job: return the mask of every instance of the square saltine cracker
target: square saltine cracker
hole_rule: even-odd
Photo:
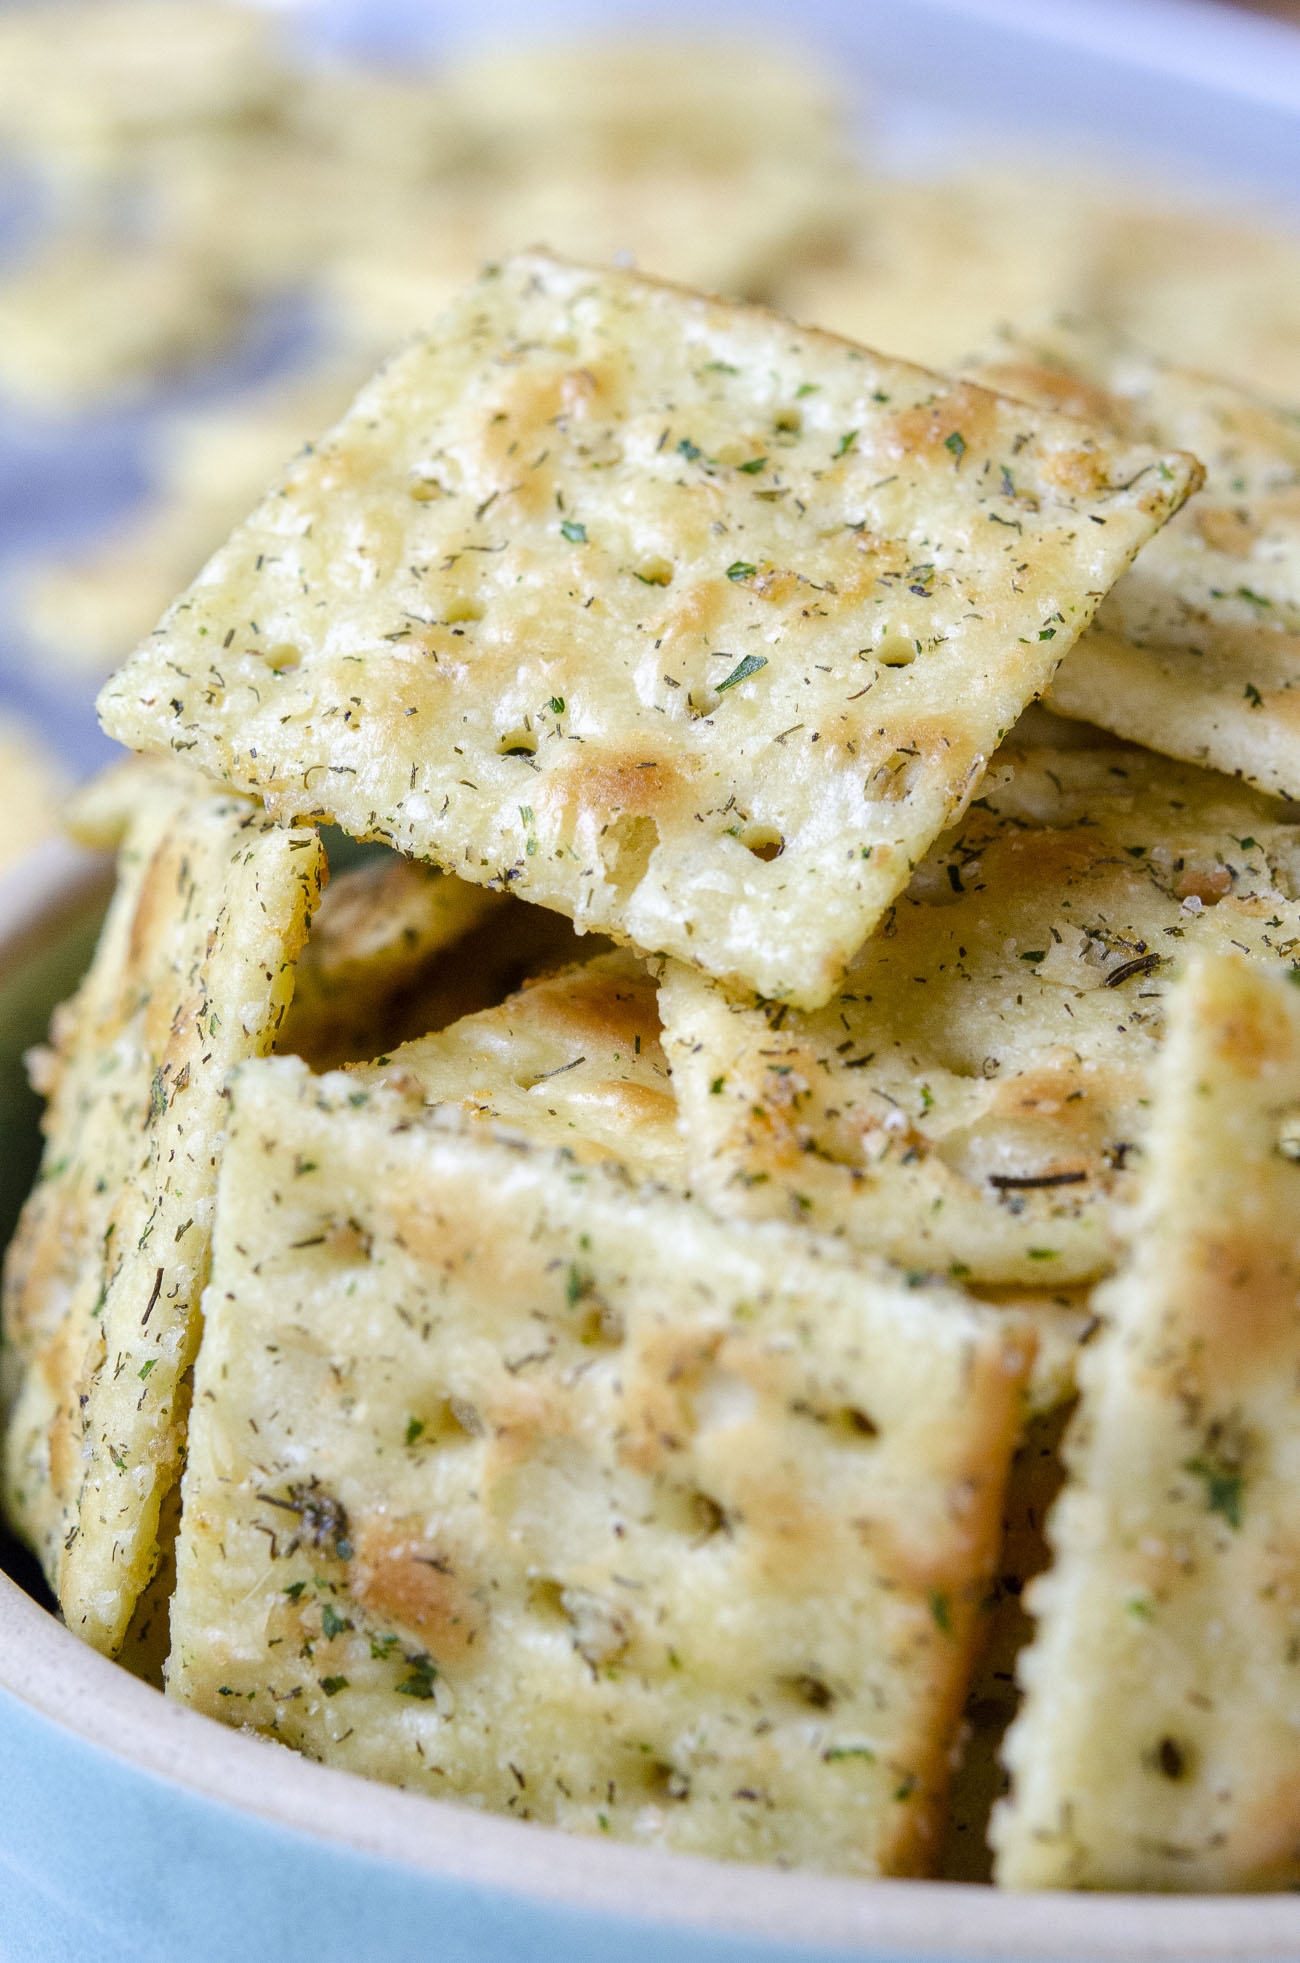
[[[105,728],[132,746],[177,754],[263,799],[276,816],[323,818],[569,914],[578,925],[670,953],[761,994],[815,1006],[982,774],[989,755],[1141,546],[1200,480],[1194,460],[1133,445],[781,320],[618,271],[596,272],[532,253],[490,269],[439,323],[364,389],[349,414],[242,525],[100,697]]]
[[[1055,676],[1050,697],[1053,708],[1167,753],[1238,776],[1276,795],[1300,794],[1300,415],[1229,380],[1164,361],[1103,330],[1066,322],[1031,333],[1004,332],[1001,342],[974,370],[982,381],[1040,405],[1092,418],[1131,440],[1183,446],[1205,465],[1205,485],[1104,600],[1093,623]]]
[[[699,1853],[872,1873],[927,1870],[975,1635],[998,1547],[1001,1499],[1032,1342],[947,1287],[912,1288],[878,1263],[850,1270],[825,1245],[775,1226],[737,1232],[667,1194],[634,1196],[607,1170],[441,1125],[416,1103],[343,1074],[315,1079],[294,1059],[268,1059],[236,1075],[185,1474],[168,1688],[199,1709],[345,1768],[529,1818]]]
[[[1026,1595],[1038,1629],[1019,1666],[1026,1697],[1005,1745],[1013,1795],[993,1816],[998,1880],[1012,1887],[1241,1891],[1300,1885],[1300,1089],[1300,1000],[1295,969],[1269,972],[1233,954],[1197,958],[1174,992],[1128,1263],[1096,1296],[1105,1326],[1081,1360],[1082,1403],[1065,1445],[1070,1479],[1048,1522],[1055,1562]]]
[[[72,1000],[54,1013],[50,1048],[37,1054],[36,1081],[48,1097],[43,1165],[6,1258],[3,1309],[14,1403],[5,1438],[4,1493],[9,1517],[39,1554],[70,1629],[107,1654],[115,1653],[159,1558],[159,1513],[179,1474],[188,1405],[188,1373],[197,1345],[229,1068],[271,1048],[293,988],[293,970],[326,869],[316,833],[282,828],[251,803],[184,770],[123,772],[96,793],[102,827],[125,824],[117,887],[90,970]]]
[[[826,1007],[812,1014],[738,999],[682,963],[667,963],[659,1000],[695,1194],[726,1217],[797,1221],[909,1266],[984,1285],[1074,1285],[1107,1273],[1115,1257],[1115,1210],[1140,1160],[1169,977],[1176,959],[1192,949],[1237,947],[1263,961],[1300,960],[1300,832],[1282,805],[1222,776],[1131,748],[1012,751],[1002,750],[962,822],[937,843]]]

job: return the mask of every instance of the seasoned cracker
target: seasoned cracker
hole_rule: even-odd
[[[486,274],[429,339],[417,342],[363,391],[347,418],[235,534],[100,698],[105,727],[137,748],[169,749],[263,797],[276,815],[319,816],[569,914],[577,924],[670,953],[766,995],[816,1006],[939,831],[974,788],[993,749],[1140,545],[1198,480],[1191,459],[1115,446],[1080,427],[780,321],[639,278],[526,255]]]
[[[934,1858],[937,1807],[980,1603],[992,1567],[1026,1354],[981,1310],[941,1287],[910,1290],[881,1268],[846,1269],[828,1248],[774,1226],[736,1233],[668,1196],[635,1197],[603,1170],[443,1127],[401,1096],[274,1058],[236,1076],[186,1471],[168,1688],[195,1706],[355,1771],[529,1818],[686,1851],[871,1873],[922,1871]]]
[[[750,36],[684,38],[658,33],[653,36],[583,36],[581,40],[498,38],[452,60],[444,71],[443,84],[495,168],[528,171],[556,160],[604,179],[646,172],[663,163],[705,170],[742,164],[759,154],[800,162],[810,156],[842,155],[846,106],[831,73],[809,62],[802,50],[760,45]]]
[[[8,8],[0,18],[0,135],[43,164],[57,184],[102,188],[103,173],[132,163],[141,142],[165,132],[231,125],[270,108],[285,82],[276,57],[277,27],[263,8],[204,0],[97,0],[84,4],[64,2]]]
[[[158,1558],[158,1513],[179,1468],[188,1398],[187,1377],[199,1336],[199,1295],[206,1280],[215,1176],[225,1118],[224,1082],[233,1063],[270,1049],[291,991],[293,964],[319,893],[323,861],[315,834],[280,828],[247,801],[171,771],[143,786],[123,847],[120,880],[92,967],[73,1001],[55,1014],[51,1049],[38,1060],[38,1086],[49,1095],[43,1168],[7,1258],[5,1335],[22,1375],[6,1443],[6,1499],[12,1520],[40,1555],[70,1628],[110,1655],[118,1648]]]
[[[48,412],[79,413],[102,399],[134,394],[202,358],[231,339],[242,317],[241,297],[194,262],[156,245],[115,243],[89,234],[57,237],[8,271],[0,281],[0,393]]]
[[[1234,955],[1198,957],[1172,996],[1143,1182],[1126,1267],[1100,1294],[1106,1325],[1083,1359],[1081,1413],[1066,1442],[1070,1481],[1048,1524],[1056,1563],[1028,1595],[1038,1632],[1020,1664],[1026,1699],[1006,1744],[1014,1794],[994,1818],[998,1879],[1007,1886],[1237,1890],[1295,1887],[1299,1881],[1300,1615],[1294,1579],[1300,1559],[1300,1163],[1300,999],[1290,974],[1265,971]]]
[[[639,1177],[683,1189],[687,1178],[684,1146],[677,1126],[678,1108],[661,1044],[656,985],[634,955],[620,950],[531,983],[499,1005],[467,1017],[436,1034],[408,1042],[388,1056],[352,1072],[364,1081],[385,1083],[422,1096],[427,1103],[457,1105],[471,1121],[518,1133],[533,1143],[565,1147],[579,1159],[614,1159]]]
[[[944,369],[991,336],[1000,322],[1031,318],[1079,302],[1088,270],[1097,187],[1022,162],[1019,167],[987,164],[963,170],[959,177],[915,180],[878,177],[853,184],[846,199],[846,249],[787,267],[776,291],[781,310],[876,348]]]
[[[791,266],[813,260],[839,243],[853,208],[843,169],[816,155],[799,160],[761,153],[725,169],[702,170],[684,159],[664,161],[626,176],[601,176],[588,169],[558,168],[553,158],[537,161],[506,182],[490,177],[444,180],[416,199],[395,199],[380,224],[372,219],[331,255],[325,289],[350,334],[385,355],[419,329],[428,329],[489,256],[504,257],[541,239],[550,250],[594,265],[633,264],[647,273],[734,298],[767,299]]]
[[[1072,305],[1173,360],[1233,380],[1247,390],[1265,390],[1283,401],[1300,402],[1300,241],[1293,226],[1263,221],[1250,210],[1154,207],[1121,200],[1107,212],[1092,247],[1087,280]]]
[[[1205,464],[1206,484],[1100,604],[1095,620],[1054,678],[1050,700],[1055,708],[1162,751],[1235,774],[1277,795],[1300,793],[1300,417],[1232,383],[1166,363],[1103,331],[1062,322],[1031,334],[1004,332],[1000,344],[974,367],[981,380],[1043,406],[1089,416],[1131,440],[1180,445]]]
[[[1071,1284],[1105,1273],[1113,1262],[1114,1212],[1139,1160],[1171,962],[1193,948],[1242,947],[1258,958],[1300,960],[1300,832],[1279,805],[1223,777],[1127,748],[1001,753],[962,824],[941,840],[851,968],[840,994],[814,1015],[738,1000],[681,964],[669,964],[660,1001],[695,1193],[726,1216],[798,1220],[913,1267],[986,1283]]]

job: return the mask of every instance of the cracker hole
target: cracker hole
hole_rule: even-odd
[[[1290,1112],[1282,1120],[1279,1127],[1276,1149],[1281,1157],[1293,1162],[1300,1163],[1300,1112]]]
[[[580,1342],[586,1346],[613,1348],[624,1342],[626,1332],[624,1318],[618,1310],[605,1303],[595,1302],[588,1308],[579,1325],[578,1334]]]
[[[434,477],[417,477],[409,484],[409,494],[416,502],[431,502],[441,498],[448,494],[444,486]]]
[[[781,1689],[800,1703],[814,1710],[830,1711],[837,1701],[834,1692],[821,1676],[808,1670],[777,1679]]]
[[[476,601],[468,598],[462,598],[454,601],[448,606],[444,615],[444,623],[450,625],[480,621],[484,616],[483,606]]]
[[[784,408],[775,415],[773,426],[776,432],[784,434],[800,434],[803,426],[802,414],[795,408]]]
[[[321,1242],[331,1259],[339,1263],[368,1263],[371,1254],[372,1236],[354,1217],[344,1221],[333,1221],[322,1231]]]
[[[672,563],[664,557],[657,555],[649,555],[638,562],[632,569],[636,577],[644,583],[655,586],[665,587],[671,583],[674,571]]]
[[[1192,1754],[1188,1746],[1167,1735],[1159,1740],[1153,1754],[1153,1765],[1164,1777],[1173,1782],[1179,1782],[1188,1776],[1191,1770]]]
[[[643,1782],[648,1794],[656,1799],[683,1802],[689,1798],[691,1787],[689,1776],[669,1763],[659,1760],[649,1760],[643,1766]]]
[[[741,833],[741,842],[753,856],[764,862],[770,862],[780,857],[784,850],[785,842],[783,835],[773,827],[753,827]]]
[[[698,1542],[710,1539],[717,1534],[730,1532],[730,1523],[726,1510],[709,1495],[700,1489],[690,1493],[687,1499],[687,1506],[691,1530]]]
[[[297,645],[289,643],[278,643],[267,650],[265,658],[268,666],[277,673],[298,667],[302,660],[302,651]]]
[[[656,822],[651,817],[625,815],[606,827],[601,837],[600,850],[607,877],[619,900],[626,902],[647,873],[651,858],[660,841]]]
[[[802,1398],[792,1402],[789,1408],[792,1414],[810,1419],[847,1442],[869,1443],[880,1436],[879,1426],[861,1406],[850,1404],[835,1406],[825,1406],[813,1404]]]
[[[451,1446],[482,1437],[486,1430],[484,1421],[476,1406],[454,1394],[414,1411],[408,1423],[407,1442]]]
[[[563,1584],[551,1577],[536,1577],[529,1582],[527,1593],[527,1603],[530,1614],[540,1619],[567,1624],[568,1620],[563,1604]]]
[[[533,731],[525,726],[504,733],[499,739],[497,745],[497,754],[503,757],[529,758],[536,754],[538,746],[537,737]]]
[[[875,658],[879,665],[886,668],[904,668],[912,665],[916,658],[915,642],[900,633],[885,634],[874,650]]]

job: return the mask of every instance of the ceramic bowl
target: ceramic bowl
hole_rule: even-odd
[[[320,1766],[182,1708],[77,1642],[39,1602],[32,1567],[11,1546],[0,1582],[0,1961],[11,1963],[315,1963],[617,1963],[828,1963],[847,1956],[878,1963],[1004,1958],[1007,1963],[1139,1963],[1139,1959],[1300,1959],[1300,1897],[1174,1899],[1059,1895],[1012,1896],[961,1884],[854,1881],[699,1860],[566,1835],[404,1793]],[[109,876],[105,864],[51,844],[0,881],[0,1225],[9,1230],[37,1161],[36,1107],[23,1079],[21,1051],[43,1035],[51,1005],[72,987],[91,947]]]

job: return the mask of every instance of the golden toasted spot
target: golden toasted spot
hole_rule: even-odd
[[[1275,997],[1260,994],[1233,1005],[1216,1019],[1209,1032],[1208,1039],[1216,1058],[1243,1076],[1262,1076],[1271,1068],[1281,1068],[1288,1062],[1292,1038],[1284,1007]]]
[[[1027,361],[991,364],[980,368],[981,380],[989,387],[1026,402],[1086,421],[1102,423],[1117,431],[1123,431],[1128,421],[1127,405],[1121,399],[1073,374]]]
[[[1235,557],[1250,557],[1258,535],[1258,527],[1243,512],[1229,508],[1200,504],[1193,507],[1191,515],[1197,530],[1207,545]]]
[[[878,446],[895,457],[943,450],[952,436],[959,435],[968,449],[982,449],[991,438],[997,421],[997,401],[989,392],[968,383],[958,383],[928,404],[902,411],[885,420]]]
[[[724,577],[704,577],[691,581],[675,593],[672,604],[666,607],[652,624],[652,632],[663,644],[664,650],[671,650],[681,645],[711,644],[724,620],[729,616],[734,597],[731,583]]]
[[[484,1407],[483,1418],[491,1440],[485,1472],[485,1485],[490,1487],[519,1463],[533,1457],[546,1442],[564,1438],[570,1431],[567,1409],[562,1398],[551,1385],[546,1388],[516,1381],[508,1390],[497,1394]]]
[[[784,571],[773,568],[763,568],[747,583],[751,590],[770,603],[780,604],[798,597],[802,583],[798,575],[791,571]]]
[[[1300,1772],[1278,1772],[1262,1780],[1255,1774],[1238,1780],[1233,1795],[1235,1816],[1230,1820],[1227,1834],[1228,1860],[1234,1873],[1249,1875],[1251,1889],[1294,1888],[1296,1847],[1300,1840]],[[1247,1764],[1257,1763],[1255,1754],[1241,1760]]]
[[[1067,492],[1082,497],[1093,497],[1108,486],[1106,459],[1094,449],[1061,449],[1043,457],[1041,467],[1044,476]]]
[[[1180,875],[1174,890],[1179,898],[1196,897],[1206,904],[1213,904],[1224,898],[1230,891],[1233,883],[1232,875],[1225,866],[1216,865],[1202,868],[1188,868]]]
[[[1176,1391],[1191,1370],[1197,1386],[1212,1396],[1217,1381],[1240,1381],[1248,1366],[1265,1377],[1295,1351],[1300,1325],[1300,1271],[1292,1244],[1256,1234],[1208,1233],[1195,1239],[1195,1251],[1186,1262],[1184,1291],[1179,1308],[1179,1348],[1175,1351],[1158,1350],[1150,1378]]]
[[[651,1331],[641,1344],[634,1364],[626,1371],[618,1432],[618,1456],[624,1464],[649,1475],[661,1470],[687,1443],[695,1431],[694,1398],[723,1341],[720,1331],[689,1332],[678,1328]]]
[[[629,1127],[644,1125],[670,1125],[676,1120],[677,1101],[671,1092],[658,1090],[649,1085],[613,1080],[593,1085],[583,1098],[584,1102],[604,1104],[621,1115]]]
[[[380,441],[362,441],[324,447],[307,455],[295,467],[292,480],[295,501],[312,502],[325,495],[363,488],[392,468],[391,455]]]
[[[632,1051],[638,1039],[656,1041],[659,1033],[656,984],[647,977],[642,980],[616,978],[609,974],[578,971],[534,986],[515,997],[540,1027],[572,1039],[580,1047],[590,1044]]]
[[[595,745],[585,745],[576,759],[549,772],[536,799],[544,808],[562,813],[573,822],[589,816],[603,825],[623,816],[653,816],[678,804],[688,792],[679,764],[638,751],[602,755]]]
[[[390,1520],[379,1514],[352,1524],[353,1556],[348,1565],[347,1584],[353,1598],[378,1619],[417,1632],[422,1646],[442,1668],[454,1669],[467,1663],[485,1627],[486,1613],[458,1572],[455,1554],[427,1536],[419,1520]]]

